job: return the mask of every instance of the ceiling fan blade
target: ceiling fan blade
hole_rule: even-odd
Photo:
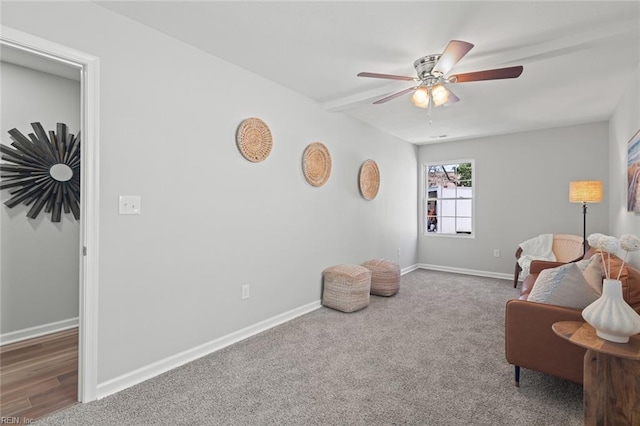
[[[447,74],[459,60],[467,54],[474,46],[473,44],[458,40],[451,40],[431,72],[439,72],[443,74]]]
[[[372,103],[375,104],[381,104],[387,102],[403,95],[412,91],[414,91],[417,89],[417,85],[416,87],[412,87],[392,94],[386,97],[380,99]]]
[[[363,77],[377,78],[386,79],[400,80],[407,81],[414,81],[417,80],[413,77],[402,76],[387,74],[374,73],[366,72],[361,72],[356,76]]]
[[[448,93],[448,97],[446,102],[442,105],[444,106],[447,106],[455,103],[459,101],[460,100],[450,89],[446,88],[444,89],[446,89]]]
[[[523,71],[523,66],[515,66],[511,67],[474,72],[459,74],[449,77],[449,81],[453,83],[469,82],[487,80],[503,79],[516,78],[520,76]]]

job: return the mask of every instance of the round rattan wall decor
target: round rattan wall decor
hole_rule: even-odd
[[[253,117],[243,120],[238,129],[236,136],[238,148],[243,156],[248,160],[252,162],[260,162],[266,159],[270,153],[273,144],[271,132],[265,122],[258,118]]]
[[[305,178],[310,185],[318,187],[324,185],[330,176],[332,163],[330,154],[326,146],[319,142],[315,142],[307,146],[303,155],[302,167]]]
[[[380,175],[377,163],[373,160],[369,159],[362,164],[359,175],[359,186],[362,196],[367,200],[373,200],[376,196],[378,192],[380,183]]]

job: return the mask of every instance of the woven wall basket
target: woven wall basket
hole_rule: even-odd
[[[259,118],[254,117],[243,120],[238,129],[236,136],[237,145],[242,155],[248,160],[252,162],[260,162],[267,158],[270,153],[272,146],[272,136],[269,127]]]
[[[330,154],[326,146],[319,142],[315,142],[307,146],[303,155],[302,167],[305,178],[309,184],[318,187],[324,185],[330,176],[332,163]]]
[[[363,197],[368,200],[373,200],[376,196],[378,192],[380,183],[380,176],[379,169],[376,162],[374,160],[368,159],[361,165],[359,176],[359,185],[360,191]]]

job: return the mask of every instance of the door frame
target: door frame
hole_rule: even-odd
[[[98,309],[99,217],[99,58],[57,43],[2,25],[0,29],[0,43],[35,55],[42,56],[79,68],[81,72],[81,113],[80,128],[82,135],[81,164],[80,229],[79,254],[80,258],[79,285],[79,327],[78,364],[78,400],[83,403],[97,399],[97,333]]]

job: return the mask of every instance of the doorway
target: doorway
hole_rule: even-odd
[[[3,418],[36,419],[52,411],[77,403],[77,338],[79,299],[79,257],[80,225],[77,204],[70,204],[70,198],[79,199],[79,179],[80,175],[78,141],[80,127],[81,69],[1,44],[0,49],[0,68],[2,95],[0,130],[3,152],[3,184],[12,186],[1,191],[0,230],[1,251],[0,260],[0,392],[2,399],[0,414]],[[33,146],[57,147],[55,156],[26,156]],[[25,191],[39,193],[40,200],[27,203],[17,201]],[[45,183],[53,190],[38,192],[34,177]],[[49,212],[47,207],[53,206],[56,193],[61,193],[63,202]],[[63,213],[62,205],[75,207],[76,215]],[[38,134],[38,145],[25,138],[29,133]],[[54,174],[64,166],[71,176]],[[50,165],[51,169],[46,174],[39,171]]]
[[[98,262],[99,254],[98,250],[99,178],[98,162],[99,134],[99,59],[92,55],[2,25],[0,33],[0,44],[40,58],[45,58],[80,70],[81,101],[80,112],[80,130],[82,135],[80,209],[80,222],[78,253],[79,260],[78,329],[78,365],[77,398],[79,402],[87,402],[97,399],[97,350]]]

